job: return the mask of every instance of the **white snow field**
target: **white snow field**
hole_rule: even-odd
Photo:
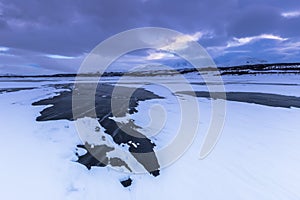
[[[0,120],[1,159],[0,172],[0,191],[1,199],[61,200],[68,199],[72,200],[125,199],[137,200],[170,199],[241,200],[300,200],[300,109],[273,107],[255,104],[227,101],[227,109],[226,120],[221,137],[212,152],[203,160],[199,159],[200,151],[204,136],[209,125],[211,103],[209,99],[199,97],[200,113],[199,132],[190,148],[173,164],[161,170],[160,175],[156,177],[146,174],[126,174],[107,167],[93,167],[90,171],[84,166],[76,162],[77,145],[81,143],[73,122],[64,120],[37,122],[36,118],[46,106],[31,106],[33,102],[53,96],[63,89],[56,89],[47,84],[68,83],[74,82],[69,78],[38,79],[34,80],[2,78],[0,84],[0,107],[1,111]],[[273,75],[262,75],[224,76],[226,91],[243,92],[258,92],[296,96],[300,97],[300,75]],[[176,99],[171,92],[161,90],[158,86],[146,85],[145,88],[167,98],[162,100],[152,100],[140,102],[137,108],[138,112],[130,116],[142,127],[148,124],[147,111],[151,105],[161,103],[164,107],[168,116],[164,130],[158,135],[151,138],[157,144],[156,148],[160,148],[167,144],[173,137],[178,124],[176,103]],[[132,186],[125,188],[120,184],[120,180],[126,180],[129,176],[133,180]],[[192,84],[195,91],[206,91],[206,85]],[[197,74],[190,74],[190,80],[194,83],[201,81]],[[27,90],[4,92],[8,88],[27,88]],[[173,77],[155,77],[176,83]],[[142,132],[151,134],[152,130],[142,128]],[[112,78],[107,78],[106,83],[114,82]],[[126,86],[135,86],[130,80]]]

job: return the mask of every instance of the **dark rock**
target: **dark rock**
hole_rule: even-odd
[[[131,186],[132,182],[132,179],[130,178],[127,179],[119,182],[125,187],[125,188]]]

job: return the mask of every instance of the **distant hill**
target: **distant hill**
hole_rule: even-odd
[[[223,67],[219,68],[221,72],[221,75],[234,75],[253,74],[274,74],[293,73],[300,74],[300,63],[275,63],[271,64],[254,64],[235,66],[227,67]]]
[[[153,68],[149,67],[143,70],[128,72],[106,72],[102,74],[96,73],[77,74],[73,73],[68,74],[68,73],[63,74],[41,75],[14,75],[10,74],[4,75],[0,75],[0,78],[45,78],[66,77],[74,77],[78,76],[83,77],[97,77],[102,76],[107,77],[122,76],[126,75],[127,76],[155,76],[168,75],[185,74],[193,72],[198,72],[198,71],[202,72],[215,71],[215,68],[211,67],[207,67],[199,68],[198,69],[190,67],[190,65],[186,65],[180,64],[180,66],[186,68],[178,68],[178,66],[174,67],[174,70],[166,69]],[[258,64],[252,64],[232,66],[228,67],[226,66],[222,67],[218,67],[219,71],[220,71],[221,75],[233,75],[256,74],[286,74],[290,73],[295,74],[300,74],[300,62],[298,63],[276,63],[268,64],[270,63]]]

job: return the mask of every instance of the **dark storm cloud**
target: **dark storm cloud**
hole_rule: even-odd
[[[236,18],[232,20],[232,22],[228,24],[228,34],[237,37],[245,37],[249,36],[258,35],[264,33],[274,32],[274,30],[276,30],[278,23],[281,19],[280,12],[277,8],[266,6],[259,7],[252,5],[240,11],[237,11],[236,16]]]
[[[260,1],[250,3],[246,1],[244,6],[243,1],[232,0],[222,1],[224,0],[185,1],[160,1],[156,0],[148,1],[128,1],[120,0],[104,1],[94,0],[90,1],[72,0],[54,0],[50,1],[30,0],[25,1],[21,0],[2,0],[2,15],[0,23],[1,31],[1,45],[6,46],[56,54],[73,55],[80,54],[84,51],[88,51],[99,42],[113,34],[132,28],[143,26],[161,26],[174,29],[188,33],[204,30],[213,31],[216,36],[225,37],[229,34],[235,36],[245,36],[248,34],[258,34],[264,32],[271,32],[275,27],[280,17],[279,8],[275,8],[271,5],[261,5]]]
[[[117,33],[128,29],[146,26],[157,26],[174,29],[187,34],[192,34],[199,31],[210,33],[211,37],[205,38],[201,41],[204,46],[223,46],[233,38],[249,37],[264,34],[273,34],[285,38],[290,37],[295,39],[299,37],[300,18],[290,19],[282,17],[281,13],[300,9],[299,0],[250,0],[192,0],[186,1],[172,0],[133,0],[129,1],[121,0],[40,0],[0,0],[0,45],[14,49],[26,50],[40,54],[52,54],[70,56],[78,56],[88,52],[100,42],[110,36]]]
[[[1,30],[1,37],[0,41],[1,45],[11,47],[26,49],[48,53],[72,55],[80,54],[84,51],[88,51],[94,46],[106,37],[116,33],[121,30],[125,30],[136,26],[138,20],[144,21],[137,14],[138,10],[132,5],[123,3],[126,1],[114,1],[114,3],[96,1],[61,1],[57,0],[47,1],[32,0],[26,1],[17,0],[13,1],[2,1],[3,13],[2,19],[9,25],[6,28]]]

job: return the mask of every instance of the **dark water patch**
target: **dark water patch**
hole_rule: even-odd
[[[244,83],[238,82],[240,83],[234,83],[234,84],[249,85],[263,85],[278,86],[300,86],[300,84],[292,83]],[[228,84],[233,84],[231,83],[225,83]]]
[[[126,168],[130,171],[132,171],[127,164],[127,163],[120,158],[115,157],[109,158],[106,153],[113,151],[115,149],[112,147],[110,147],[106,145],[96,145],[92,146],[87,143],[84,145],[77,145],[78,148],[81,148],[87,150],[87,153],[81,156],[80,157],[77,153],[78,158],[77,162],[80,163],[85,166],[90,170],[92,166],[103,167],[110,165],[114,167],[122,167],[122,166]]]
[[[222,83],[214,82],[216,83],[212,82],[207,82],[209,83],[203,82],[193,82],[190,84],[197,85],[223,85],[221,84],[230,85],[260,85],[277,86],[300,86],[300,84],[292,83],[262,83],[246,82],[226,82]]]
[[[135,90],[131,96],[126,99],[127,95],[132,92],[133,88],[118,86],[118,92],[113,97],[112,93],[115,88],[114,86],[106,84],[102,84],[97,87],[95,96],[96,100],[95,105],[96,115],[99,120],[100,125],[105,128],[105,133],[111,136],[114,142],[119,145],[126,144],[129,146],[129,151],[139,163],[141,163],[148,172],[154,176],[159,175],[159,164],[154,150],[155,144],[148,138],[138,131],[136,130],[136,126],[132,120],[127,123],[120,123],[115,121],[110,117],[120,117],[137,112],[136,108],[140,101],[163,98],[155,94],[142,88],[134,89]],[[75,109],[80,113],[82,113],[78,118],[74,119],[72,109],[72,91],[77,89],[70,88],[73,90],[60,92],[59,95],[33,103],[33,105],[53,105],[40,112],[41,115],[37,117],[37,121],[59,120],[61,119],[74,120],[85,117],[94,117],[91,106],[89,103],[89,94],[91,91],[91,84],[85,83],[80,85],[82,94],[81,93],[78,105]],[[90,168],[92,166],[99,166],[105,164],[105,162],[101,162],[89,153],[79,158],[79,162]],[[112,115],[111,104],[112,101],[116,102],[116,110],[118,111],[117,116]],[[105,160],[107,149],[103,147],[96,147],[102,150],[104,155],[100,155],[108,164],[108,160]],[[123,162],[122,160],[112,159],[110,164],[119,164]],[[143,153],[147,153],[147,157],[143,156]],[[124,102],[129,102],[129,105],[124,104]],[[96,152],[98,156],[100,152]]]
[[[25,90],[29,90],[36,89],[36,87],[28,87],[24,88],[1,88],[0,91],[0,95],[2,93],[15,92]]]
[[[72,90],[72,89],[74,86],[74,84],[72,83],[65,83],[61,84],[57,83],[59,84],[50,84],[42,85],[48,87],[52,87],[56,89],[59,89]]]
[[[222,76],[227,75],[267,75],[274,74],[272,75],[278,74],[276,75],[283,74],[281,75],[285,74],[289,74],[298,75],[300,74],[300,70],[298,71],[272,71],[258,72],[254,72],[246,70],[241,70],[243,71],[234,71],[230,72],[232,71],[226,72],[228,71],[222,72],[221,73]]]
[[[32,83],[45,82],[49,82],[49,81],[53,82],[57,81],[61,81],[61,80],[45,79],[15,79],[11,78],[3,79],[0,77],[1,78],[0,81],[1,82],[17,82]]]
[[[300,108],[300,97],[290,96],[281,95],[277,94],[262,93],[250,92],[227,92],[226,95],[226,100],[231,101],[241,102],[248,103],[252,103],[262,105],[275,107],[290,108],[294,107],[296,108]],[[189,95],[194,96],[195,93],[197,97],[207,98],[210,98],[211,96],[209,92],[201,91],[192,92],[190,91],[183,91],[181,92],[177,92],[177,94],[185,94]],[[224,95],[221,95],[224,93],[213,92],[215,93],[212,93],[215,98],[220,99],[224,99]]]
[[[103,145],[94,146],[94,150],[92,155],[88,149],[91,149],[92,147],[92,146],[86,143],[85,145],[77,145],[77,147],[87,150],[87,153],[81,156],[77,155],[78,157],[78,158],[77,162],[81,163],[81,164],[86,166],[89,170],[93,166],[104,167],[108,165],[109,159],[106,154],[107,153],[113,150],[114,150],[114,148]],[[93,155],[98,155],[96,159]]]

